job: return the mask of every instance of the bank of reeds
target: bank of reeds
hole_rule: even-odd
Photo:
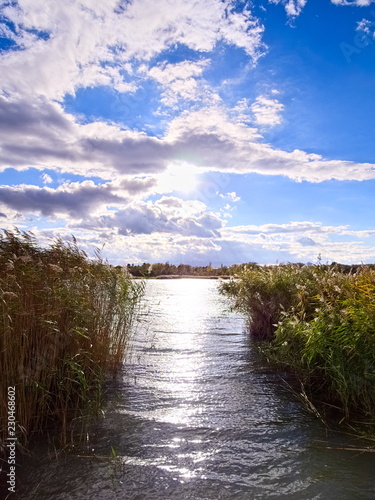
[[[324,265],[304,266],[290,264],[286,265],[260,267],[243,271],[232,282],[222,284],[221,291],[232,298],[235,307],[246,314],[250,331],[254,338],[265,342],[260,344],[261,349],[272,363],[296,374],[309,401],[323,408],[333,407],[339,410],[341,418],[347,423],[359,417],[374,425],[375,418],[375,272],[372,268],[363,266],[350,273],[342,273],[337,267]]]
[[[11,232],[4,231],[0,236],[0,365],[1,369],[0,386],[0,447],[7,436],[7,388],[15,386],[17,431],[19,443],[25,444],[30,436],[45,429],[50,424],[61,430],[61,434],[66,441],[69,425],[97,412],[100,407],[103,384],[109,373],[115,375],[121,366],[143,288],[143,283],[131,280],[125,269],[111,267],[98,256],[91,261],[84,252],[78,248],[74,240],[70,243],[56,242],[47,249],[39,248],[31,234],[17,231]]]

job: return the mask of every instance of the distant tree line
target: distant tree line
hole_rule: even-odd
[[[268,266],[262,266],[254,262],[245,263],[228,266],[222,265],[218,268],[212,267],[210,262],[207,266],[192,266],[188,264],[182,264],[176,265],[167,263],[156,263],[152,264],[148,263],[139,264],[127,264],[127,268],[131,275],[135,277],[142,277],[175,276],[234,276],[246,269],[254,269]],[[352,265],[348,265],[334,262],[331,264],[320,264],[321,268],[330,268],[334,267],[337,271],[346,274],[355,273],[363,266],[358,264]],[[312,264],[297,263],[292,265],[302,267],[307,266],[311,266]],[[375,264],[368,264],[367,268],[375,269]],[[288,266],[289,264],[280,264],[280,266]]]
[[[152,264],[148,263],[144,263],[140,265],[131,264],[127,264],[127,268],[131,275],[135,277],[155,277],[163,275],[168,276],[232,276],[245,269],[250,267],[257,267],[257,264],[253,263],[243,264],[237,264],[230,266],[221,265],[219,268],[213,268],[210,263],[206,266],[193,266],[186,264],[173,265],[167,262],[165,263],[158,263]]]

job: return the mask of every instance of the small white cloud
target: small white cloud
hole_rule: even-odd
[[[205,68],[206,68],[210,61],[206,59],[198,62],[185,61],[175,64],[165,63],[159,64],[150,69],[148,75],[159,83],[165,90],[162,92],[161,101],[163,105],[171,107],[175,106],[180,100],[195,101],[202,101],[203,98],[209,98],[213,91],[199,81]]]
[[[238,196],[237,196],[236,192],[229,192],[224,195],[222,194],[219,195],[221,198],[230,200],[232,202],[236,202],[240,201],[241,198]],[[225,205],[228,206],[230,205]]]
[[[43,184],[49,184],[53,182],[53,181],[50,175],[49,175],[45,173],[45,174],[42,175],[41,178],[43,182]]]
[[[241,198],[238,196],[237,196],[236,192],[229,192],[231,193],[227,193],[228,198],[233,202],[236,202],[240,200]]]
[[[315,246],[316,244],[316,242],[311,238],[305,236],[303,237],[298,239],[297,242],[304,246]]]
[[[285,10],[288,16],[293,17],[297,17],[301,12],[305,6],[307,2],[307,0],[269,0],[270,3],[277,4],[281,3],[285,8]]]
[[[284,109],[284,105],[280,103],[277,99],[271,99],[261,95],[256,98],[255,102],[251,105],[251,109],[254,115],[255,120],[256,124],[263,126],[273,126],[277,125],[281,123],[281,117],[280,115]]]
[[[362,19],[361,21],[357,23],[356,31],[358,31],[364,33],[369,36],[375,36],[374,28],[375,24],[374,21],[371,21],[366,19]],[[369,38],[368,42],[369,44],[371,40]]]
[[[363,7],[370,6],[370,4],[375,2],[375,0],[331,0],[332,3],[336,5],[349,6],[356,6]]]

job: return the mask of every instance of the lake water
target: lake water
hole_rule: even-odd
[[[218,294],[216,280],[148,280],[146,302],[122,376],[112,387],[103,418],[90,430],[88,442],[74,450],[51,460],[42,444],[36,451],[36,458],[25,462],[21,471],[22,485],[18,486],[20,499],[89,500],[120,499],[143,500],[162,500],[173,499],[210,500],[293,499],[362,500],[375,498],[375,454],[339,449],[352,446],[363,449],[364,444],[345,434],[327,433],[323,425],[305,410],[286,389],[279,376],[269,371],[250,342],[240,315],[228,312],[226,299]],[[110,457],[114,451],[116,459]]]

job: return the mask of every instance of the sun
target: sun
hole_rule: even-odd
[[[197,179],[197,170],[196,168],[184,163],[179,163],[169,166],[168,169],[159,177],[159,185],[168,191],[181,191],[187,193],[196,190],[198,182]]]

